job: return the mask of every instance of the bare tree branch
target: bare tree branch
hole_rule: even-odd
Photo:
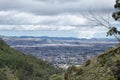
[[[107,36],[114,36],[119,42],[120,44],[120,37],[117,36],[120,36],[120,31],[118,31],[116,27],[115,27],[110,24],[110,19],[109,21],[110,17],[109,14],[107,17],[106,15],[107,19],[104,17],[96,16],[95,17],[95,13],[94,15],[90,10],[89,12],[89,16],[91,17],[86,16],[83,14],[82,14],[84,18],[85,18],[90,21],[96,24],[96,26],[102,26],[108,29]]]

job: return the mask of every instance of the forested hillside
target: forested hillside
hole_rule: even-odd
[[[62,74],[60,75],[53,75],[51,78],[51,80],[120,80],[120,45],[119,45],[115,47],[110,49],[110,50],[107,51],[97,57],[93,58],[94,59],[89,60],[85,63],[79,67],[74,66],[67,68],[69,69]]]
[[[53,74],[58,73],[60,70],[56,68],[55,68],[51,65],[46,62],[39,59],[37,59],[34,57],[30,55],[26,55],[9,47],[1,38],[0,40],[0,80],[49,80],[49,77]]]

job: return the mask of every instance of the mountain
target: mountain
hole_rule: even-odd
[[[0,80],[49,80],[49,77],[53,74],[58,73],[60,70],[54,67],[46,62],[39,59],[36,59],[36,57],[30,55],[26,55],[20,52],[15,50],[10,47],[1,39],[0,40]]]
[[[120,45],[119,45],[115,47],[110,49],[102,54],[90,60],[89,60],[80,66],[79,67],[73,66],[69,67],[63,74],[57,74],[52,76],[51,79],[52,80],[120,80]]]
[[[12,38],[16,39],[14,38],[18,39],[16,38],[24,39],[28,39],[26,38],[31,39],[29,38],[34,39],[43,39],[56,40],[74,40],[87,41],[112,41],[117,42],[117,40],[113,38],[90,38],[92,39],[83,38],[69,37],[56,37],[42,36],[1,36],[0,34],[0,38],[5,39],[10,38],[14,39]]]
[[[31,39],[37,38],[38,40],[38,38],[42,39],[46,39],[57,40],[79,40],[79,38],[71,37],[54,37],[42,36],[2,36],[0,35],[1,38],[22,38],[20,39],[25,38],[33,38]]]

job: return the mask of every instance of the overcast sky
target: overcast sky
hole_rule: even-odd
[[[101,37],[105,37],[106,29],[103,27],[98,26],[94,27],[91,27],[90,24],[88,24],[89,21],[84,17],[81,14],[89,15],[88,11],[92,11],[95,15],[99,15],[103,16],[107,14],[112,14],[113,11],[114,13],[114,9],[113,7],[115,3],[115,0],[73,0],[0,0],[0,35],[15,36],[21,36],[25,35],[30,36],[46,36],[65,37],[69,37],[88,38]],[[112,21],[113,26],[115,24],[117,23],[114,21]]]

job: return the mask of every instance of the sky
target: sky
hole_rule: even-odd
[[[41,36],[60,37],[68,37],[87,38],[102,38],[106,37],[106,35],[107,29],[99,25],[100,26],[93,26],[93,24],[96,25],[95,22],[92,22],[86,18],[90,17],[91,18],[90,12],[92,12],[95,16],[99,18],[103,17],[107,20],[109,20],[110,24],[115,26],[119,26],[118,22],[114,21],[112,18],[108,19],[107,15],[111,15],[115,10],[114,9],[115,0],[108,0],[110,1],[104,0],[0,0],[0,35],[11,36]]]

